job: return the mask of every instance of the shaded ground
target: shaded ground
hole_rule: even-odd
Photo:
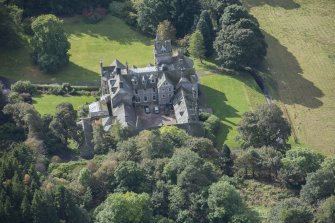
[[[222,74],[214,74],[206,76],[202,76],[200,79],[201,83],[201,91],[203,95],[201,95],[202,103],[212,108],[213,109],[213,113],[221,119],[223,124],[216,138],[216,144],[220,145],[224,143],[233,148],[240,148],[240,143],[236,141],[237,132],[236,128],[238,123],[241,119],[241,117],[245,112],[250,111],[258,105],[266,103],[265,99],[253,78],[249,75],[236,73],[229,75],[221,73]]]
[[[309,0],[281,0],[277,1],[267,0],[244,0],[245,5],[247,5],[252,14],[256,16],[265,34],[269,47],[263,71],[263,75],[266,79],[268,85],[274,100],[280,102],[285,112],[293,125],[298,141],[320,151],[325,154],[335,154],[335,106],[335,77],[334,73],[335,67],[335,19],[334,15],[335,7],[335,2],[331,0],[321,0],[317,1]]]
[[[162,107],[161,105],[159,114],[156,114],[152,111],[154,111],[154,105],[150,105],[149,107],[151,112],[149,114],[145,113],[144,108],[144,106],[140,106],[136,107],[136,114],[138,115],[141,128],[145,129],[158,126],[167,125],[171,125],[176,124],[176,119],[174,114],[172,110],[171,109],[168,115],[164,113],[164,107]]]
[[[130,65],[134,64],[139,66],[143,66],[153,62],[153,47],[150,39],[133,30],[122,21],[112,16],[107,16],[105,19],[97,24],[86,24],[81,21],[79,17],[74,17],[69,19],[65,19],[64,28],[68,35],[71,44],[71,48],[69,52],[70,56],[70,64],[54,74],[44,74],[37,67],[32,65],[30,55],[31,50],[26,42],[24,47],[18,50],[4,52],[0,52],[0,75],[11,79],[20,80],[27,80],[43,82],[58,83],[69,82],[73,84],[90,83],[95,83],[99,82],[99,61],[103,60],[105,64],[110,64],[116,58],[125,63],[127,60]]]

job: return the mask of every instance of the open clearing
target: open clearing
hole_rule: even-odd
[[[264,71],[264,75],[271,90],[272,96],[283,105],[284,110],[286,110],[293,125],[299,142],[305,144],[326,154],[335,154],[335,62],[335,1],[331,0],[279,0],[275,1],[271,0],[243,0],[244,4],[248,7],[251,13],[256,16],[266,36],[266,40],[269,46]]]
[[[64,102],[68,102],[72,104],[75,110],[77,110],[79,106],[86,103],[90,103],[95,101],[95,98],[92,96],[62,96],[48,95],[44,94],[36,97],[33,97],[33,104],[37,111],[42,115],[46,114],[50,114],[53,115],[56,111],[56,106],[61,103]]]

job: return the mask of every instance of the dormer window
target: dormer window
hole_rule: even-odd
[[[162,53],[165,53],[166,51],[166,47],[165,49],[164,45],[162,45],[161,50]]]
[[[136,85],[139,83],[136,81],[133,82],[135,86]]]
[[[151,83],[155,83],[155,79],[151,79]]]

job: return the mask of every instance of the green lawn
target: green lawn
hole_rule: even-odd
[[[34,81],[45,81],[55,83],[69,82],[73,84],[77,84],[81,82],[90,83],[99,81],[99,61],[103,60],[104,64],[110,64],[116,58],[125,63],[127,60],[130,65],[144,66],[153,62],[153,41],[132,29],[128,26],[120,19],[112,16],[107,16],[103,21],[97,24],[86,24],[81,21],[79,17],[66,18],[64,22],[64,28],[68,35],[71,46],[70,52],[71,56],[69,65],[56,74],[50,75],[43,74],[35,67],[31,65],[28,47],[17,51],[5,52],[0,52],[0,76],[4,76],[18,80],[23,79]],[[215,114],[223,120],[224,126],[218,135],[217,142],[221,144],[224,142],[233,148],[239,147],[239,144],[235,142],[236,130],[236,125],[244,112],[249,111],[258,104],[265,103],[264,97],[257,90],[256,84],[249,76],[234,74],[230,76],[224,75],[217,68],[215,63],[210,60],[202,64],[197,60],[195,66],[201,78],[204,93],[206,96],[208,105],[213,108]],[[34,105],[41,114],[49,113],[54,114],[56,105],[63,101],[67,101],[73,104],[75,108],[84,103],[94,101],[94,97],[63,97],[51,95],[41,95],[43,96],[34,98]]]
[[[335,83],[334,73],[335,69],[335,0],[279,0],[275,1],[271,0],[243,0],[243,2],[258,20],[264,32],[269,48],[265,63],[264,75],[268,84],[271,88],[271,94],[276,101],[281,104],[283,109],[293,125],[295,134],[298,141],[322,152],[329,155],[335,154],[335,93],[334,89]]]
[[[79,106],[86,103],[90,103],[96,100],[95,99],[95,98],[91,96],[62,96],[48,95],[44,94],[33,98],[33,104],[36,109],[41,115],[46,114],[54,114],[56,110],[56,106],[61,103],[64,102],[68,102],[72,104],[75,110],[76,109],[77,110]]]
[[[217,136],[216,142],[218,146],[224,143],[233,148],[238,148],[240,145],[235,139],[237,135],[236,125],[241,119],[241,117],[245,112],[250,111],[258,105],[265,103],[265,98],[260,92],[258,86],[252,78],[246,74],[235,73],[230,75],[215,73],[210,74],[206,72],[207,76],[201,76],[201,90],[204,95],[203,102],[212,108],[215,115],[216,115],[221,119],[223,124]]]
[[[0,52],[0,75],[17,80],[43,81],[44,82],[58,83],[69,82],[74,84],[98,82],[99,78],[99,61],[101,60],[106,64],[111,64],[113,60],[117,58],[124,64],[127,60],[130,65],[134,64],[138,66],[143,66],[153,62],[153,50],[152,41],[146,37],[133,30],[121,20],[112,16],[107,16],[105,19],[97,24],[86,24],[81,21],[80,17],[67,18],[64,22],[64,28],[71,44],[70,55],[70,64],[57,73],[52,75],[40,73],[39,69],[31,64],[30,55],[30,49],[26,46],[19,50],[4,52]]]

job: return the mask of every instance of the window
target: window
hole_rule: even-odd
[[[184,112],[183,110],[181,113],[180,111],[180,116],[183,116]]]
[[[169,89],[170,93],[172,89],[171,90],[171,86]]]
[[[155,79],[151,79],[151,83],[155,83]]]
[[[135,94],[137,95],[138,94],[138,90],[136,88],[135,90]]]
[[[170,94],[167,96],[172,97],[172,95]]]
[[[166,96],[164,93],[162,96],[163,100]]]
[[[144,96],[144,102],[147,102],[148,99],[147,96]]]
[[[135,79],[134,84],[135,85],[139,84],[138,83]]]
[[[152,97],[153,101],[156,101],[156,96],[155,95]]]
[[[156,88],[154,86],[153,91],[154,92],[156,92]]]
[[[136,102],[140,102],[140,100],[141,102],[140,97],[136,97]]]
[[[146,82],[144,78],[142,81],[142,84],[146,84]]]
[[[119,84],[120,88],[123,88],[123,82],[120,82]]]

